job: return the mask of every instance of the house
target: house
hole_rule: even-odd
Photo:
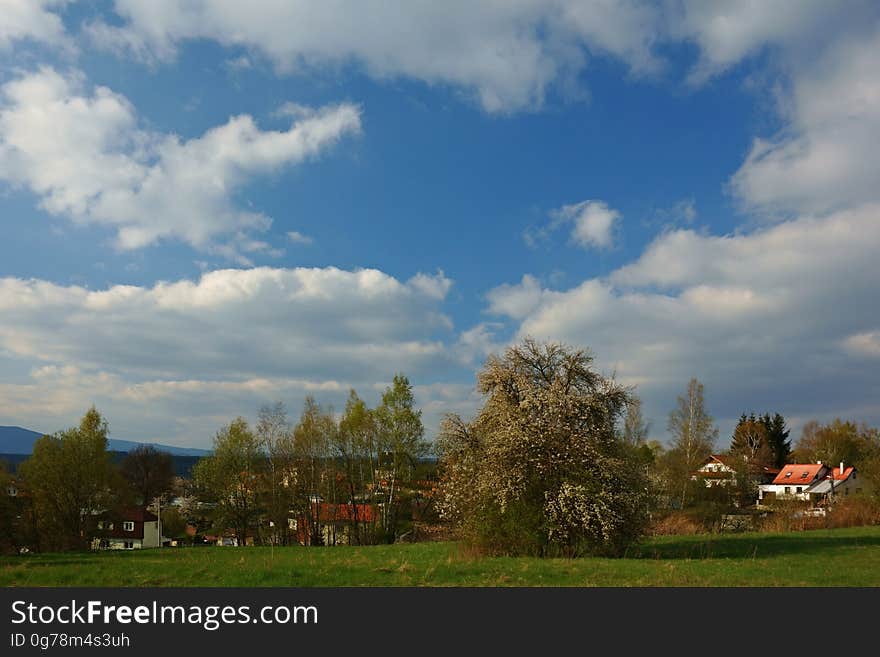
[[[820,506],[829,503],[836,497],[844,497],[855,494],[860,494],[865,491],[865,482],[859,476],[856,468],[852,466],[846,467],[842,461],[839,466],[833,468],[823,479],[808,490],[809,500],[814,506]]]
[[[6,490],[6,494],[10,497],[17,497],[19,492],[18,486],[14,480],[10,480],[7,485]]]
[[[759,486],[759,504],[771,503],[776,500],[793,500],[809,502],[815,506],[828,503],[836,496],[845,496],[863,492],[863,484],[854,466],[846,466],[842,461],[838,467],[829,467],[821,462],[813,464],[786,464],[771,483]]]
[[[138,507],[128,507],[116,512],[104,512],[98,521],[98,537],[94,542],[94,549],[109,549],[110,550],[156,548],[161,546],[159,523],[159,518],[148,510]]]
[[[742,463],[737,460],[741,457],[730,455],[710,455],[699,469],[692,474],[692,479],[697,480],[702,479],[707,487],[735,485],[737,476],[737,467],[741,467]],[[778,469],[755,463],[747,463],[750,478],[758,485],[772,482],[779,472]]]
[[[324,545],[335,545],[349,542],[350,534],[353,525],[357,524],[366,525],[374,525],[378,519],[374,505],[359,503],[335,504],[320,502],[314,502],[312,506],[311,514],[307,516],[303,515],[296,519],[290,519],[290,528],[296,532],[298,542],[304,545],[310,545],[318,536]],[[317,531],[310,530],[317,521]]]

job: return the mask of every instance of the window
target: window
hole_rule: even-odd
[[[133,549],[134,547],[134,543],[129,541],[125,541],[127,542],[124,542],[124,548],[127,549]]]
[[[804,472],[801,474],[801,478],[804,479],[808,477],[808,472]]]
[[[791,471],[787,471],[785,475],[786,478],[790,478],[792,476],[792,472]]]
[[[796,491],[797,493],[801,493],[802,491],[802,487],[797,487]]]
[[[791,488],[787,486],[786,486],[784,490],[785,494],[790,494],[791,490]]]
[[[123,524],[123,530],[127,532],[133,532],[134,530],[134,522],[132,521],[124,521]]]

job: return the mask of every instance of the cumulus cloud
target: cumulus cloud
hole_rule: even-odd
[[[876,24],[869,37],[842,39],[818,56],[816,61],[798,68],[792,75],[790,95],[785,95],[782,110],[787,125],[779,136],[756,139],[744,163],[731,180],[732,188],[747,208],[771,215],[782,215],[801,212],[824,212],[880,200],[880,194],[876,182],[880,174],[880,154],[874,146],[880,130],[880,69],[877,65],[877,54],[880,49],[880,30]]]
[[[0,279],[0,358],[9,363],[0,385],[4,403],[0,418],[19,424],[36,419],[41,430],[49,420],[70,422],[91,403],[103,402],[130,437],[157,438],[153,433],[138,436],[153,420],[173,435],[183,435],[174,418],[188,416],[188,426],[218,426],[238,414],[254,413],[260,404],[277,399],[297,402],[310,393],[327,402],[342,403],[350,386],[375,397],[398,370],[414,379],[456,358],[444,351],[443,338],[450,340],[451,323],[440,307],[452,282],[442,274],[418,275],[404,283],[376,269],[346,271],[330,267],[286,269],[263,268],[218,270],[203,274],[199,279],[157,283],[151,287],[117,285],[97,291],[40,280]],[[11,371],[29,367],[29,376],[13,378]]]
[[[28,40],[56,45],[61,44],[68,45],[63,24],[59,16],[50,10],[67,4],[68,0],[0,0],[0,50],[9,49],[15,41]]]
[[[618,269],[607,278],[591,279],[563,292],[540,288],[534,278],[526,276],[520,284],[500,286],[489,294],[489,311],[516,321],[517,333],[593,347],[603,367],[616,372],[623,382],[637,384],[652,417],[662,418],[691,375],[705,382],[712,411],[721,418],[736,418],[742,411],[772,409],[798,416],[839,412],[844,408],[861,407],[865,420],[880,420],[876,363],[864,359],[875,354],[880,323],[880,311],[874,301],[880,269],[876,256],[880,243],[880,206],[870,205],[821,217],[806,217],[745,234],[722,236],[702,235],[688,229],[664,233],[633,263]]]
[[[615,224],[621,217],[620,213],[601,201],[585,201],[580,203],[564,206],[554,213],[557,218],[574,223],[571,234],[571,240],[582,247],[609,248],[613,243],[613,233]]]
[[[836,23],[841,13],[837,5],[821,0],[795,0],[751,1],[732,3],[721,0],[684,0],[679,3],[668,3],[666,21],[670,38],[696,42],[699,48],[699,60],[690,74],[690,82],[701,83],[769,47],[783,48],[797,46],[807,38],[812,46],[817,39],[809,39]],[[855,2],[851,8],[853,14],[860,14],[859,10],[871,6],[866,2]]]
[[[387,374],[388,362],[410,371],[438,356],[442,346],[431,337],[434,331],[448,330],[451,324],[438,306],[452,282],[441,275],[422,275],[404,283],[380,271],[371,269],[348,271],[332,268],[275,269],[265,268],[215,270],[194,281],[161,282],[151,287],[117,286],[95,291],[76,286],[62,286],[42,280],[0,279],[0,309],[5,319],[0,331],[0,347],[15,356],[94,369],[116,370],[154,377],[187,378],[195,371],[215,377],[269,376],[343,377]]]
[[[613,246],[616,229],[622,216],[618,211],[611,208],[604,201],[587,200],[582,202],[563,206],[550,212],[550,221],[545,225],[536,227],[532,226],[526,229],[523,234],[523,240],[530,247],[535,247],[549,239],[553,233],[563,227],[570,227],[570,242],[583,248],[607,249]]]
[[[102,224],[115,229],[117,246],[122,249],[138,249],[162,239],[180,239],[199,249],[222,250],[220,239],[267,229],[272,220],[263,214],[239,208],[232,197],[253,177],[316,157],[343,137],[360,131],[360,109],[350,104],[323,107],[281,131],[262,131],[249,115],[239,115],[197,137],[185,141],[174,134],[161,134],[140,128],[136,112],[126,98],[103,86],[90,87],[80,73],[63,74],[48,67],[12,80],[0,87],[0,180],[32,190],[46,211],[84,223]]]
[[[656,71],[660,65],[653,49],[659,12],[652,4],[629,0],[611,3],[606,0],[529,0],[525,2],[409,2],[402,5],[373,0],[354,4],[335,0],[318,3],[254,0],[247,4],[214,0],[195,3],[178,0],[116,0],[114,7],[123,24],[111,25],[99,19],[86,28],[95,44],[116,51],[128,51],[140,59],[167,62],[174,58],[180,43],[193,39],[212,39],[224,45],[259,52],[284,72],[353,65],[378,80],[403,77],[467,90],[488,112],[505,112],[540,106],[551,87],[571,85],[586,65],[589,55],[610,56],[625,62],[632,72],[640,74]]]

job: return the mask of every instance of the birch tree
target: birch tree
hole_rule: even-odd
[[[704,387],[696,378],[692,378],[689,383],[685,395],[678,397],[676,408],[669,413],[668,430],[673,439],[673,448],[677,453],[681,469],[676,475],[681,478],[681,505],[685,506],[687,499],[687,490],[691,475],[711,453],[718,434],[718,430],[711,415],[706,412],[704,398]]]
[[[266,456],[266,476],[263,491],[268,519],[270,523],[269,541],[273,544],[287,545],[289,541],[288,519],[293,500],[293,493],[296,475],[292,430],[285,406],[281,401],[269,406],[264,406],[260,409],[256,426],[256,436]]]
[[[261,512],[258,494],[264,461],[264,455],[259,441],[244,418],[239,417],[217,433],[215,437],[212,455],[200,459],[193,470],[194,482],[210,501],[216,504],[215,523],[221,531],[230,528],[234,531],[239,545],[246,545],[248,536],[254,528]]]

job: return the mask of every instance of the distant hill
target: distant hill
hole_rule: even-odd
[[[188,479],[192,478],[192,469],[199,460],[200,456],[182,455],[172,454],[172,466],[174,473],[178,476]],[[31,455],[27,454],[5,453],[0,453],[0,463],[5,462],[9,471],[13,472],[17,471],[19,465]],[[120,463],[126,455],[126,452],[114,451],[110,451],[111,458],[114,463]]]
[[[34,442],[44,434],[16,426],[0,426],[0,454],[31,454]],[[116,439],[109,439],[108,446],[109,451],[128,452],[143,444],[151,445],[158,450],[165,451],[178,456],[190,456],[199,457],[209,454],[208,450],[172,446],[155,443],[145,443]]]

